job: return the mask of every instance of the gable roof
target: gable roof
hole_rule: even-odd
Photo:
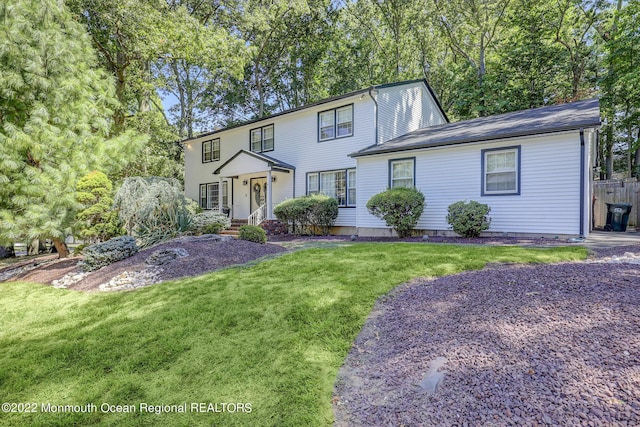
[[[520,111],[456,122],[419,129],[381,144],[368,147],[350,155],[355,157],[433,147],[485,141],[514,137],[534,135],[596,127],[601,124],[598,98],[587,100]]]
[[[212,173],[216,175],[220,174],[223,169],[234,162],[238,158],[246,156],[262,161],[265,165],[265,167],[271,168],[274,170],[287,171],[291,170],[295,170],[295,166],[291,165],[269,156],[265,155],[261,153],[256,153],[241,149],[233,156]]]
[[[435,93],[426,80],[427,79],[417,79],[372,86],[362,89],[337,96],[321,100],[295,108],[290,109],[264,117],[247,121],[212,131],[203,133],[193,137],[185,139],[181,141],[183,143],[232,129],[272,119],[284,115],[339,100],[367,93],[372,90],[377,89],[381,89],[423,82],[434,100],[439,110],[447,122],[448,119]]]

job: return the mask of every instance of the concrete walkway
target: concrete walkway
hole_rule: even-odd
[[[620,246],[640,245],[640,232],[635,231],[619,232],[592,231],[587,238],[582,244],[590,248],[606,248]]]

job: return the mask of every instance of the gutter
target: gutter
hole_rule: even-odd
[[[585,196],[585,154],[586,146],[585,148],[584,130],[582,127],[580,130],[580,190],[580,226],[579,228],[580,238],[584,239],[584,226]]]
[[[369,96],[370,96],[374,103],[375,107],[374,106],[375,112],[375,144],[377,147],[378,143],[378,139],[379,135],[378,130],[378,104],[376,99],[373,95],[373,91],[377,96],[378,91],[377,90],[374,86],[371,86],[368,91]]]

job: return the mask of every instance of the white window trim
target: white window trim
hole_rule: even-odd
[[[256,153],[260,153],[274,151],[275,147],[275,131],[274,124],[270,124],[258,128],[254,128],[250,130],[250,136],[249,140],[250,146],[250,151]],[[265,134],[264,130],[267,128],[271,128],[271,148],[265,150]],[[259,131],[260,135],[260,150],[254,150],[254,141],[253,136],[255,131]],[[255,141],[257,145],[258,141]]]
[[[202,142],[202,163],[209,163],[215,161],[220,161],[220,138],[215,138],[208,140]],[[209,159],[206,158],[208,153]],[[217,145],[217,149],[215,149],[215,145]],[[215,155],[217,152],[217,156]]]
[[[416,182],[416,160],[415,156],[410,158],[392,159],[389,160],[389,189],[397,188],[401,188],[394,185],[394,181],[400,180],[400,178],[394,179],[393,174],[393,168],[394,164],[405,163],[411,163],[412,167],[412,184],[407,188],[415,188]],[[408,178],[402,178],[403,180]]]
[[[487,149],[482,150],[482,174],[481,179],[482,183],[481,194],[483,196],[500,196],[521,195],[521,185],[520,181],[521,177],[521,146],[511,146],[509,147],[503,147]],[[487,164],[488,156],[494,154],[501,154],[514,151],[515,155],[515,179],[515,189],[511,190],[487,190]]]
[[[350,137],[354,135],[354,104],[345,105],[331,109],[318,112],[317,117],[317,134],[318,142],[322,142],[337,139],[343,138]],[[343,135],[338,135],[338,111],[349,108],[351,112],[351,133]],[[321,138],[321,116],[328,113],[333,113],[333,136],[325,138]]]
[[[306,177],[307,187],[307,195],[317,194],[321,194],[321,174],[328,173],[345,172],[345,204],[339,204],[339,208],[352,208],[356,207],[356,200],[350,200],[349,193],[349,188],[356,190],[356,186],[352,186],[350,187],[349,172],[353,171],[356,175],[355,174],[356,184],[357,182],[357,172],[356,168],[349,168],[345,169],[340,169],[311,172],[307,173],[307,179]],[[310,180],[309,177],[313,175],[317,177],[317,187],[313,192],[309,185]],[[356,191],[356,198],[357,196],[357,189]]]
[[[209,210],[218,210],[218,200],[214,200],[213,194],[216,190],[213,189],[217,187],[217,191],[218,197],[220,197],[219,186],[219,182],[210,183],[200,184],[200,197],[199,204],[202,209]],[[222,199],[223,203],[223,207],[228,207],[228,181],[223,181]]]

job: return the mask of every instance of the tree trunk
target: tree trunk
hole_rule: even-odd
[[[69,255],[68,247],[67,247],[66,243],[58,239],[53,238],[53,243],[59,255],[59,258],[67,258]]]

